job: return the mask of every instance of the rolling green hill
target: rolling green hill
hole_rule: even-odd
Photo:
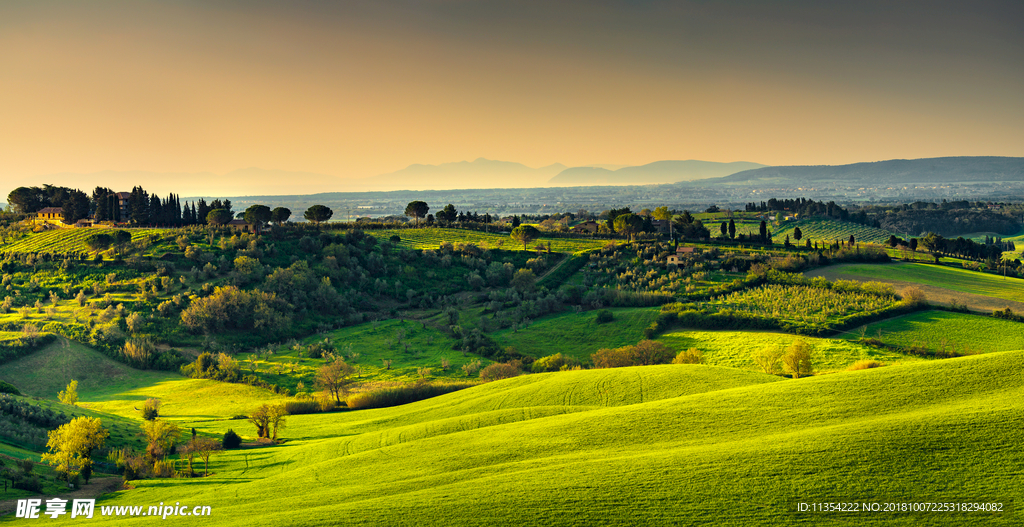
[[[656,308],[627,308],[623,309],[612,309],[615,319],[605,324],[598,324],[595,320],[597,314],[593,312],[573,313],[562,313],[544,317],[535,321],[525,328],[515,331],[508,329],[496,332],[493,337],[502,347],[511,346],[521,353],[537,358],[558,353],[571,356],[585,363],[589,362],[591,354],[602,348],[614,348],[635,344],[643,338],[643,330],[657,318],[660,311]]]
[[[1011,321],[975,315],[942,311],[923,311],[870,324],[864,330],[864,337],[876,338],[889,345],[905,347],[918,346],[934,351],[943,349],[956,351],[960,353],[982,353],[1024,349],[1024,324]],[[844,335],[848,338],[857,338],[860,334],[855,331]]]
[[[211,506],[217,525],[425,524],[438,525],[666,524],[771,525],[811,524],[906,525],[1010,525],[1013,520],[982,513],[967,515],[869,513],[849,516],[796,514],[794,501],[992,501],[1024,498],[1013,468],[1024,461],[1018,445],[1024,437],[1021,383],[1014,375],[1024,352],[1006,352],[767,383],[772,377],[707,366],[677,365],[542,374],[502,381],[398,408],[290,418],[285,445],[251,451],[231,451],[214,458],[213,476],[200,480],[150,480],[100,501],[99,505],[176,503]],[[143,524],[151,519],[93,519],[92,523]],[[258,502],[261,514],[251,514]]]

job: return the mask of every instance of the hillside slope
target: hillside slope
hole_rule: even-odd
[[[672,183],[708,178],[716,178],[744,171],[760,168],[766,165],[748,162],[738,162],[724,163],[694,160],[677,161],[673,160],[652,162],[645,165],[624,167],[613,170],[601,167],[574,167],[565,169],[547,182],[552,186],[607,185],[626,185]]]
[[[400,408],[291,418],[286,434],[290,443],[252,453],[227,452],[215,461],[213,477],[198,481],[174,480],[140,482],[136,490],[119,493],[98,505],[172,502],[211,505],[217,524],[258,525],[382,524],[535,525],[796,524],[1009,525],[1011,520],[986,514],[963,515],[870,513],[851,516],[796,514],[794,500],[921,501],[1003,501],[1024,498],[1016,470],[1024,461],[1019,445],[1024,436],[1019,365],[1024,352],[1001,353],[736,387],[721,382],[727,369],[685,365],[547,374],[499,382]],[[603,406],[600,393],[633,377],[655,388],[661,398],[622,400],[633,404]],[[671,392],[671,384],[689,385],[699,377],[721,389]],[[258,503],[262,514],[252,515],[252,503]],[[506,419],[513,410],[526,419]],[[523,390],[525,383],[542,383],[531,390]],[[594,393],[575,398],[580,388]],[[492,401],[473,406],[473,398]]]

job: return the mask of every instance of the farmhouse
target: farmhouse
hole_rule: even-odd
[[[233,219],[226,224],[228,227],[245,232],[253,232],[252,226],[243,219]]]
[[[63,220],[63,213],[62,208],[56,207],[47,207],[37,211],[37,218],[47,220]]]
[[[593,234],[597,232],[599,227],[597,223],[593,221],[586,221],[574,226],[571,230],[571,232],[576,233],[588,233]]]
[[[674,264],[678,265],[681,264],[685,256],[688,255],[696,254],[696,247],[689,247],[681,246],[676,248],[676,253],[668,256],[667,264]]]

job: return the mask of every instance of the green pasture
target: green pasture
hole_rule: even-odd
[[[623,308],[611,310],[614,315],[614,321],[602,324],[595,322],[598,311],[589,311],[578,313],[562,313],[543,317],[534,321],[526,327],[516,330],[504,329],[494,333],[492,337],[502,347],[511,346],[521,353],[538,358],[559,353],[573,357],[585,363],[589,363],[591,354],[603,348],[615,348],[634,344],[643,339],[643,330],[656,320],[659,312],[658,308]]]
[[[889,364],[920,360],[915,357],[885,350],[881,350],[840,339],[815,338],[775,332],[757,331],[687,331],[665,333],[657,339],[677,352],[693,348],[700,349],[707,364],[712,365],[751,370],[760,370],[752,359],[754,353],[766,348],[787,348],[800,339],[812,347],[812,362],[815,372],[828,372],[842,370],[859,360],[870,359]]]
[[[1011,525],[1017,518],[984,513],[968,515],[909,514],[801,515],[794,510],[796,500],[921,501],[1020,501],[1024,494],[1011,467],[1024,464],[1024,453],[1017,446],[1024,438],[1021,384],[1007,372],[1017,370],[1024,352],[1005,352],[947,360],[927,361],[792,380],[712,366],[676,365],[551,373],[511,379],[396,408],[290,417],[282,446],[224,452],[214,457],[210,478],[138,481],[135,489],[104,497],[97,505],[132,505],[165,502],[210,505],[217,525],[413,524],[418,525],[645,525],[694,524],[695,519],[722,525]],[[94,518],[91,523],[141,524],[152,519]],[[181,524],[199,524],[202,519],[174,518]]]
[[[906,348],[918,346],[934,351],[955,351],[963,354],[992,352],[1024,349],[1024,324],[1017,322],[975,315],[942,311],[923,311],[871,324],[862,329],[846,333],[845,338],[855,339],[860,337],[875,338],[887,344]]]
[[[893,264],[842,264],[825,268],[813,274],[828,277],[851,278],[863,280],[896,281],[925,285],[960,292],[1019,302],[1024,298],[1024,279],[1006,278],[995,275],[962,269],[915,263],[895,263]]]

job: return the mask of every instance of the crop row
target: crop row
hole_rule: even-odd
[[[834,321],[853,314],[871,312],[893,307],[898,302],[895,296],[836,291],[829,289],[778,285],[772,284],[719,297],[707,305],[714,309],[744,312],[763,317],[788,321],[821,324]]]
[[[808,238],[813,241],[829,243],[838,240],[848,240],[850,235],[854,235],[856,241],[870,243],[885,243],[892,233],[884,230],[854,223],[830,220],[811,220],[788,223],[773,234],[774,241],[780,242],[788,235],[793,243],[796,243],[794,232],[795,226],[800,228],[804,239]]]
[[[368,233],[381,240],[385,240],[396,234],[402,239],[397,245],[411,249],[437,249],[443,241],[454,244],[461,243],[469,243],[477,245],[483,248],[499,248],[507,250],[522,250],[523,245],[504,234],[487,233],[457,229],[437,228],[424,228],[418,229],[376,230]],[[573,253],[602,247],[607,244],[609,240],[561,238],[546,238],[542,237],[527,244],[528,249],[532,250],[538,245],[542,244],[546,247],[549,242],[552,252],[567,253]]]

